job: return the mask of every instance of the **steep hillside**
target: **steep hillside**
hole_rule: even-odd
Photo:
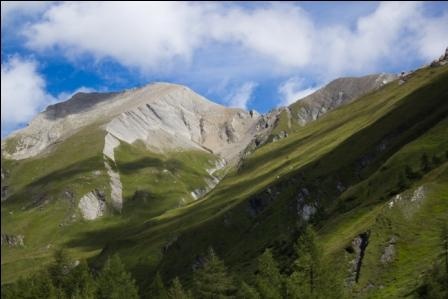
[[[267,248],[272,248],[285,274],[290,272],[294,255],[293,244],[305,222],[315,224],[327,264],[344,260],[350,292],[356,296],[399,297],[415,291],[422,282],[418,275],[429,270],[439,254],[437,228],[448,221],[447,191],[448,125],[448,66],[422,68],[407,76],[404,85],[395,80],[377,89],[372,86],[379,82],[373,77],[366,80],[370,93],[360,85],[336,99],[327,88],[328,96],[322,104],[317,100],[301,101],[290,107],[291,115],[281,114],[279,123],[287,116],[298,126],[285,138],[254,148],[237,167],[225,166],[223,158],[230,161],[254,138],[270,127],[269,118],[250,113],[218,107],[210,103],[201,108],[188,104],[185,110],[209,117],[210,124],[204,126],[209,133],[201,140],[201,118],[176,110],[171,93],[150,100],[146,97],[133,106],[126,102],[128,112],[112,116],[115,105],[108,105],[107,120],[88,123],[88,118],[74,131],[71,118],[62,107],[47,109],[61,115],[63,121],[41,120],[61,129],[63,140],[39,133],[35,124],[1,144],[6,153],[2,156],[2,186],[8,186],[2,206],[2,235],[24,242],[8,242],[2,249],[2,283],[13,281],[20,276],[34,271],[49,261],[53,248],[66,247],[77,258],[90,258],[90,263],[98,268],[110,254],[119,253],[141,285],[147,284],[158,270],[166,280],[179,276],[189,285],[194,267],[200,262],[208,247],[212,246],[237,276],[249,280],[254,272],[254,259]],[[94,207],[95,220],[84,220],[79,205],[83,201]],[[122,206],[116,207],[117,178],[121,185]],[[345,89],[347,80],[329,84],[334,90]],[[169,131],[184,132],[169,140]],[[301,119],[305,103],[311,112]],[[302,127],[298,121],[316,119]],[[10,159],[28,156],[31,151],[33,157],[20,160]],[[105,104],[106,100],[98,100],[95,106]],[[191,91],[177,91],[190,97]],[[165,120],[177,114],[176,121]],[[211,125],[215,117],[220,125]],[[154,132],[144,137],[141,133],[150,131]]]

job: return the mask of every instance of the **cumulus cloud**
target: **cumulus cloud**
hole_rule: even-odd
[[[279,94],[282,96],[279,106],[287,106],[303,98],[319,89],[319,87],[312,87],[306,86],[303,78],[296,77],[292,77],[286,81],[281,84],[278,89]]]
[[[400,62],[407,59],[415,59],[415,54],[425,59],[433,58],[434,54],[441,53],[446,45],[448,36],[447,13],[437,17],[425,17],[422,3],[414,2],[403,3],[393,2],[380,3],[375,11],[359,18],[354,26],[333,24],[322,27],[305,11],[297,5],[289,3],[273,3],[244,8],[235,4],[158,2],[143,3],[139,2],[122,3],[118,2],[64,2],[53,6],[46,11],[42,20],[33,24],[25,31],[29,48],[41,50],[62,49],[65,54],[74,58],[87,53],[98,59],[111,58],[126,66],[135,67],[145,72],[169,70],[181,64],[188,65],[195,59],[202,60],[194,54],[212,44],[224,44],[231,48],[242,48],[247,56],[260,55],[261,59],[271,62],[269,68],[279,67],[283,72],[291,73],[300,69],[307,69],[329,78],[349,72],[375,71],[379,61]],[[247,67],[241,58],[242,67]]]
[[[19,125],[28,121],[48,104],[56,100],[45,91],[45,81],[40,75],[37,70],[37,65],[35,61],[22,59],[15,57],[1,65],[1,113],[2,135],[7,131],[14,129]]]
[[[78,56],[86,53],[98,58],[112,58],[127,66],[137,67],[146,70],[165,67],[172,59],[189,60],[194,50],[199,45],[203,24],[199,24],[195,20],[201,19],[203,8],[186,3],[165,2],[161,3],[153,2],[84,2],[65,2],[51,7],[45,14],[43,20],[31,26],[25,33],[28,38],[28,44],[31,48],[41,50],[54,47],[62,48],[69,56]]]
[[[250,50],[255,51],[272,59],[276,62],[288,67],[298,67],[307,64],[311,58],[313,25],[310,19],[300,7],[287,3],[283,3],[257,8],[252,11],[248,11],[241,8],[232,8],[228,10],[221,10],[221,13],[211,14],[207,17],[210,30],[209,35],[216,40],[222,42],[231,42],[236,43]]]
[[[253,92],[255,89],[257,85],[257,83],[253,82],[246,82],[239,87],[225,99],[228,106],[233,107],[245,109],[247,110],[247,106],[252,97]]]
[[[18,18],[25,17],[33,17],[44,12],[48,8],[54,3],[51,1],[1,1],[1,22],[2,26],[8,26]]]
[[[419,28],[418,36],[416,38],[418,45],[418,50],[419,54],[427,60],[432,60],[436,58],[442,54],[444,49],[448,46],[448,11],[445,11],[440,17],[432,19],[420,19],[415,22],[415,26]]]

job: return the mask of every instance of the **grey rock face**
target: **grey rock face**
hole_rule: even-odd
[[[317,210],[315,206],[314,205],[310,203],[306,203],[307,197],[308,199],[310,195],[310,191],[305,187],[301,188],[296,197],[297,213],[299,217],[305,221],[307,221],[315,214]]]
[[[17,247],[22,246],[20,247],[24,246],[24,236],[22,235],[15,235],[5,234],[1,234],[1,246]]]
[[[275,136],[274,135],[273,142],[276,142],[277,141],[285,138],[288,137],[288,133],[284,131],[280,131],[280,133]]]
[[[377,74],[361,77],[340,78],[331,82],[321,89],[289,106],[292,111],[297,110],[296,115],[294,116],[300,125],[304,125],[311,121],[314,121],[326,113],[344,104],[349,103],[363,95],[376,89],[386,84],[391,81],[396,79],[397,76],[392,74]]]
[[[218,185],[222,178],[216,175],[215,174],[215,173],[226,166],[226,161],[223,159],[219,159],[215,161],[215,165],[212,167],[206,170],[210,177],[209,178],[205,178],[205,186],[198,188],[194,190],[190,193],[194,200],[196,200],[204,196],[212,190]]]
[[[354,254],[354,259],[350,262],[351,266],[351,274],[349,278],[349,284],[353,285],[358,282],[360,276],[362,264],[366,249],[367,248],[370,234],[370,231],[359,234],[352,242],[350,246],[346,248],[346,251],[351,254]]]
[[[101,192],[96,190],[88,193],[83,196],[80,200],[78,206],[84,219],[89,220],[94,220],[99,217],[103,216],[104,212],[105,212],[106,206],[104,195],[105,194]]]
[[[380,259],[381,263],[384,264],[390,263],[394,260],[395,256],[395,251],[396,237],[394,236],[392,236],[388,242],[388,243],[384,249],[384,251]]]

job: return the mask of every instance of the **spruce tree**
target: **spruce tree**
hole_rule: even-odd
[[[130,273],[125,270],[125,268],[118,255],[115,255],[107,260],[98,278],[98,284],[97,297],[106,299],[113,299],[130,298],[128,299],[138,298],[138,291],[134,281]]]
[[[48,268],[48,272],[52,281],[54,286],[65,293],[65,289],[70,293],[71,284],[69,281],[70,272],[74,266],[74,260],[69,256],[68,252],[64,249],[60,249],[54,252],[54,261]]]
[[[49,274],[45,269],[33,275],[25,281],[21,282],[24,283],[19,287],[21,292],[24,292],[23,296],[19,296],[16,298],[47,298],[51,299],[59,298],[58,291],[53,284],[51,278]]]
[[[195,290],[199,298],[228,298],[232,296],[236,290],[233,283],[233,279],[228,275],[226,266],[225,266],[223,261],[218,257],[212,248],[210,248],[203,267],[197,270],[194,275]]]
[[[146,297],[148,298],[155,299],[164,299],[168,298],[168,294],[162,279],[159,272],[158,271],[153,281],[149,287],[146,293]]]
[[[182,285],[178,277],[176,277],[172,282],[172,284],[168,291],[168,298],[171,299],[192,299],[192,297],[188,292],[184,290]]]
[[[297,278],[302,281],[304,287],[303,292],[306,294],[313,294],[319,286],[318,285],[319,280],[321,272],[320,265],[321,256],[320,251],[316,243],[315,237],[315,233],[311,226],[308,225],[304,230],[300,236],[297,243],[296,248],[297,255],[298,257],[294,265]]]
[[[305,286],[305,280],[302,273],[295,271],[286,279],[286,297],[292,299],[304,299],[311,298],[311,294],[308,287],[307,289]]]
[[[68,281],[70,288],[65,289],[65,292],[69,298],[81,298],[86,299],[95,298],[96,289],[96,285],[89,268],[86,261],[81,261],[79,265],[72,269]]]
[[[281,298],[283,294],[283,278],[280,272],[277,264],[273,257],[271,250],[266,249],[264,253],[258,258],[258,272],[256,276],[256,285],[259,292],[262,298]]]
[[[50,277],[47,271],[43,270],[30,276],[26,278],[21,278],[16,282],[12,284],[8,285],[2,285],[1,290],[1,298],[4,299],[29,298],[43,298],[54,299],[63,297],[59,295],[57,289],[53,285]]]
[[[240,289],[238,293],[237,297],[243,299],[260,299],[261,297],[257,290],[243,281],[241,284]]]

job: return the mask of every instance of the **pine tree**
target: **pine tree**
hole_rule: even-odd
[[[280,272],[277,264],[273,257],[272,252],[267,248],[264,253],[258,258],[258,272],[256,278],[256,285],[259,292],[262,298],[281,298],[283,293],[283,278]]]
[[[315,233],[311,226],[308,225],[304,230],[300,236],[297,243],[296,248],[297,255],[298,257],[295,263],[295,269],[297,278],[302,281],[304,287],[303,292],[307,294],[312,294],[317,290],[318,286],[319,277],[321,272],[321,267],[320,263],[321,257],[320,250],[316,243],[315,237]]]
[[[286,297],[292,299],[304,299],[311,298],[311,294],[308,287],[307,289],[305,286],[305,280],[302,274],[296,271],[291,274],[286,280]]]
[[[67,280],[71,288],[65,290],[65,292],[69,298],[81,298],[86,299],[95,298],[96,289],[96,285],[86,261],[81,261],[79,265],[74,268],[70,273],[69,279]]]
[[[158,271],[153,281],[149,287],[147,291],[146,297],[148,298],[155,299],[164,299],[168,298],[168,294],[162,279],[159,272]]]
[[[21,278],[16,282],[10,285],[2,285],[1,290],[1,298],[4,299],[29,298],[45,298],[54,299],[59,298],[57,290],[53,285],[50,277],[47,271],[45,270],[34,274],[29,277],[25,278]]]
[[[138,291],[134,281],[130,273],[126,271],[123,264],[117,254],[107,260],[98,278],[98,287],[97,294],[98,298],[110,299],[133,298],[138,298]]]
[[[54,286],[62,291],[68,290],[70,292],[69,288],[71,288],[71,285],[69,281],[69,276],[70,272],[74,266],[74,260],[70,257],[65,249],[60,249],[54,252],[54,261],[48,268],[49,274]]]
[[[211,247],[208,252],[204,266],[196,271],[194,276],[195,290],[199,298],[226,298],[231,297],[236,290],[233,283],[233,279],[227,274],[227,269],[222,260],[217,256]]]
[[[26,296],[19,296],[16,298],[56,298],[60,297],[57,290],[53,284],[50,276],[48,272],[45,270],[37,273],[33,275],[25,281],[24,280],[22,286],[19,286],[20,290],[25,292]]]
[[[241,284],[239,292],[237,297],[243,299],[260,299],[261,297],[257,290],[243,281]]]
[[[178,277],[176,277],[172,282],[172,286],[169,288],[168,293],[168,298],[173,299],[191,299],[192,297],[189,293],[184,290],[182,285]]]
[[[316,288],[317,298],[334,299],[347,298],[344,287],[344,269],[346,269],[345,264],[342,262],[337,261],[337,262],[330,265],[321,266],[320,277],[317,290]]]

